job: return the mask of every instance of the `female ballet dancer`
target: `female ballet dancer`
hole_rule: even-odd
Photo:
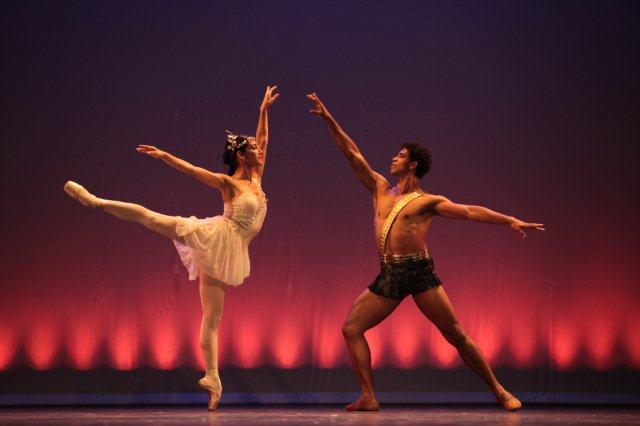
[[[266,197],[261,187],[261,183],[268,143],[268,109],[280,95],[274,93],[278,86],[268,86],[261,103],[256,136],[235,135],[229,132],[222,161],[230,166],[229,175],[214,173],[191,164],[153,146],[139,145],[137,151],[163,161],[180,171],[220,191],[224,201],[224,215],[199,220],[193,216],[188,218],[163,215],[136,204],[98,198],[76,182],[68,181],[64,186],[64,192],[84,205],[103,210],[123,220],[138,223],[155,232],[172,239],[189,274],[189,279],[193,280],[199,275],[199,290],[203,313],[200,334],[200,343],[206,370],[205,376],[198,381],[198,385],[210,393],[208,408],[212,411],[216,410],[222,391],[222,386],[218,371],[218,326],[222,316],[226,287],[240,285],[250,272],[248,249],[249,242],[260,230],[266,214]]]

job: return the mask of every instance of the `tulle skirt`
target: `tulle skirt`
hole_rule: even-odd
[[[174,244],[184,265],[187,269],[189,274],[189,280],[195,280],[199,270],[208,275],[229,285],[236,286],[241,284],[250,274],[250,263],[248,251],[248,246],[231,221],[222,216],[200,219],[192,216],[188,218],[177,217],[176,234],[184,238],[186,245],[174,240]]]

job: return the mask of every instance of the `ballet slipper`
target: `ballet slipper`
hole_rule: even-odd
[[[216,411],[218,405],[220,400],[222,391],[222,386],[220,382],[216,384],[212,383],[205,377],[198,380],[198,385],[204,390],[208,391],[210,395],[208,406],[208,411]]]
[[[64,186],[64,191],[72,198],[73,198],[82,204],[89,207],[100,207],[101,203],[99,199],[93,195],[81,185],[75,182],[71,181],[67,181]]]

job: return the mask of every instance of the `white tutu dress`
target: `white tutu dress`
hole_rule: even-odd
[[[192,216],[188,218],[177,216],[176,234],[184,238],[186,245],[174,240],[174,244],[189,274],[189,280],[195,280],[200,270],[204,273],[229,285],[236,286],[241,284],[250,273],[250,263],[248,248],[250,241],[257,235],[261,228],[266,214],[266,198],[263,191],[260,197],[251,192],[245,192],[224,204],[224,215],[201,219]],[[253,178],[254,183],[259,186],[259,182]]]

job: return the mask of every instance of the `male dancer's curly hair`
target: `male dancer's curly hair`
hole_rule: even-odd
[[[421,178],[430,171],[432,162],[431,155],[429,150],[423,146],[417,143],[413,142],[402,144],[402,148],[406,149],[409,153],[409,159],[411,162],[415,161],[417,162],[417,166],[414,172],[417,178]]]

